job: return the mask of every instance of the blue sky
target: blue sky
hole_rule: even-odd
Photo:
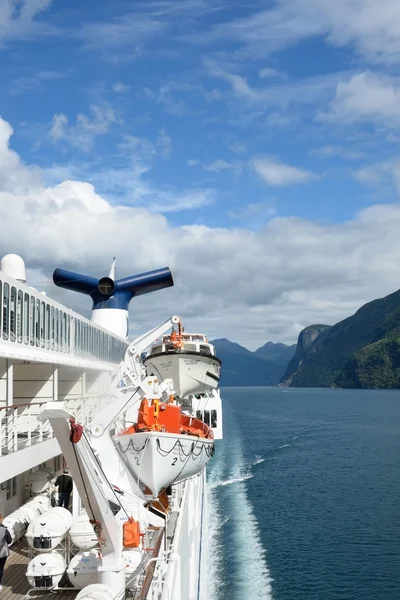
[[[293,342],[300,328],[316,320],[333,322],[353,310],[362,302],[392,290],[394,274],[390,269],[377,287],[370,283],[388,269],[359,270],[360,251],[370,248],[369,240],[383,233],[362,232],[363,250],[348,228],[359,231],[377,210],[397,210],[400,175],[397,149],[400,120],[400,83],[398,78],[400,5],[396,0],[378,3],[374,0],[292,0],[235,2],[224,0],[93,1],[4,0],[0,9],[0,117],[13,128],[3,149],[8,158],[18,156],[19,174],[12,179],[9,169],[3,192],[21,194],[9,181],[30,181],[23,186],[26,197],[40,185],[37,199],[53,197],[54,219],[61,221],[60,202],[54,199],[62,190],[64,207],[78,201],[86,211],[92,200],[129,213],[135,224],[138,209],[154,220],[153,236],[161,225],[168,240],[187,237],[179,256],[174,249],[147,252],[150,268],[169,258],[180,273],[195,267],[205,275],[194,295],[202,293],[215,269],[214,259],[237,271],[263,273],[264,289],[250,279],[241,286],[241,303],[226,291],[238,283],[234,275],[217,293],[213,333],[230,337],[243,310],[255,310],[252,335],[240,327],[240,342],[255,346],[268,338]],[[286,283],[271,293],[277,281],[276,269],[306,254],[316,238],[320,239],[312,259],[298,265],[295,277],[284,277]],[[138,253],[137,244],[126,246],[111,227],[107,236],[115,241],[108,253]],[[85,259],[84,245],[75,266],[87,269],[99,268],[100,255]],[[62,254],[60,240],[54,239],[50,249],[61,262],[71,262],[70,252]],[[42,259],[51,271],[47,255],[31,247],[37,270]],[[192,301],[181,305],[194,315],[207,300]],[[330,272],[332,288],[326,298],[326,284],[321,273]],[[336,235],[333,247],[345,253],[335,256],[327,240]],[[285,305],[289,314],[271,312],[271,303],[278,309]],[[382,260],[395,264],[381,248]],[[260,309],[266,329],[259,330]],[[191,265],[186,262],[197,243]],[[182,283],[181,298],[190,279]],[[285,252],[279,247],[282,240],[287,242]],[[139,268],[146,260],[135,260]]]

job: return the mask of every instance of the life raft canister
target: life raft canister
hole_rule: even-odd
[[[139,522],[135,521],[131,516],[128,521],[123,524],[123,544],[124,548],[138,548],[140,543],[140,527]]]

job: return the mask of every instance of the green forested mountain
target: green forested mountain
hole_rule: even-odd
[[[330,386],[368,388],[400,387],[400,290],[384,298],[372,301],[363,306],[353,315],[331,327],[323,329],[305,349],[298,345],[295,355],[297,366],[291,360],[281,382],[296,387],[323,387]],[[304,330],[300,333],[299,342],[304,334]]]

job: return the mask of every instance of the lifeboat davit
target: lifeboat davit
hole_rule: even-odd
[[[215,354],[215,347],[201,334],[184,333],[180,322],[178,331],[172,330],[171,335],[163,336],[162,341],[153,345],[148,356],[143,359],[148,376],[156,376],[161,380],[168,378],[173,378],[175,392],[179,398],[186,398],[191,394],[198,394],[216,388],[219,383],[221,371],[221,361]]]
[[[154,499],[159,496],[160,491],[175,483],[182,481],[201,472],[214,453],[214,438],[212,430],[202,421],[182,413],[180,406],[172,402],[163,403],[158,400],[153,400],[150,404],[147,399],[143,399],[138,414],[138,419],[135,424],[113,438],[117,451],[135,480],[139,480],[152,491]]]

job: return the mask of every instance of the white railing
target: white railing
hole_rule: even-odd
[[[43,422],[36,419],[47,402],[37,403],[23,404],[0,408],[0,457],[34,445],[50,439],[54,437],[53,431],[48,420]],[[96,413],[104,407],[107,403],[111,401],[111,397],[104,396],[100,397],[96,396],[66,400],[65,403],[78,422],[85,426],[89,425]]]

